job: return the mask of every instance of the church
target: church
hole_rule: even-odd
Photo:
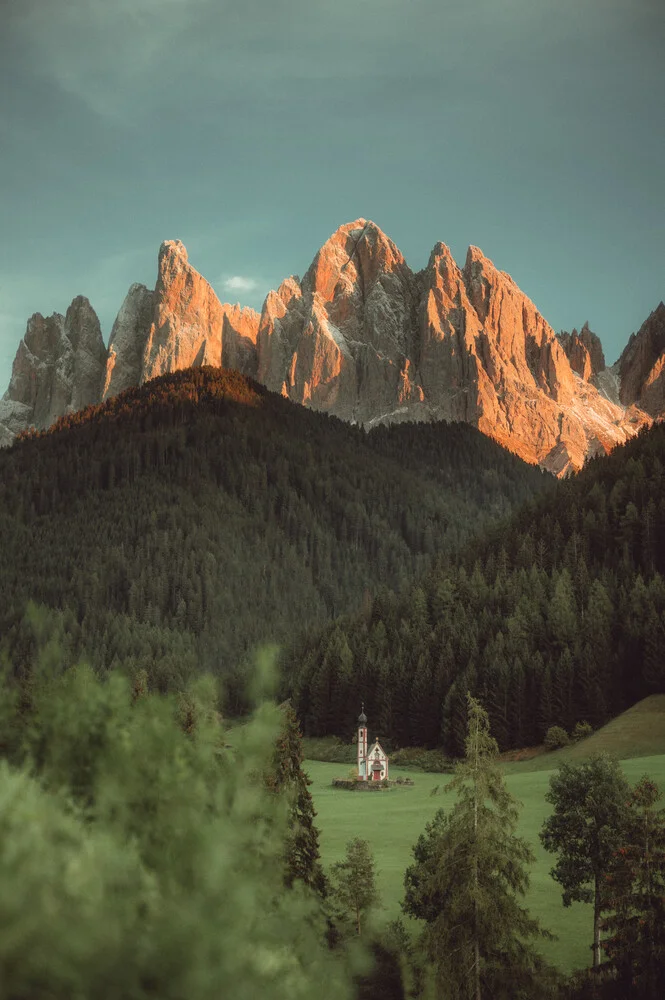
[[[358,779],[365,781],[380,781],[388,778],[388,759],[377,738],[368,751],[367,722],[363,704],[358,720],[357,752],[358,772]]]

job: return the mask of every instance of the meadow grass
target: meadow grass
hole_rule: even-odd
[[[386,922],[403,916],[399,904],[403,894],[403,874],[412,859],[411,848],[437,809],[451,806],[453,795],[442,791],[450,776],[391,768],[391,777],[412,777],[416,783],[413,787],[395,786],[384,792],[351,792],[331,787],[332,777],[345,777],[349,768],[344,765],[307,760],[304,766],[312,781],[311,790],[318,815],[315,821],[321,832],[321,851],[325,867],[343,857],[346,843],[355,836],[370,840],[377,870],[377,880],[383,906],[376,916],[377,921]],[[585,904],[574,904],[568,908],[562,907],[560,887],[548,875],[555,859],[542,848],[537,834],[552,808],[544,801],[553,767],[565,752],[561,751],[541,756],[531,761],[503,765],[508,787],[522,804],[519,832],[532,846],[537,859],[530,873],[531,885],[525,902],[532,914],[540,919],[543,925],[557,935],[556,942],[543,941],[540,947],[544,956],[565,972],[591,964],[592,907]],[[665,790],[665,752],[655,755],[623,760],[622,766],[627,777],[633,784],[646,772]],[[592,737],[565,753],[577,751],[580,757],[605,747]],[[625,724],[603,741],[615,748],[628,730]],[[539,769],[525,767],[540,761]],[[665,735],[662,713],[659,724]]]

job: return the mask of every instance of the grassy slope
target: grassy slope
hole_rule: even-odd
[[[582,742],[551,753],[543,753],[531,759],[510,764],[510,774],[513,770],[522,772],[553,769],[562,761],[579,761],[593,753],[608,752],[623,760],[665,754],[665,693],[647,697],[614,719]]]
[[[665,695],[658,695],[644,700],[614,720],[593,736],[575,747],[504,767],[510,789],[523,804],[519,831],[533,846],[536,856],[527,904],[535,916],[559,937],[556,942],[543,942],[542,952],[566,972],[590,964],[591,907],[579,903],[565,910],[561,903],[560,887],[548,875],[554,860],[539,844],[538,834],[550,808],[545,800],[551,772],[562,759],[578,759],[593,752],[605,750],[624,758],[623,766],[628,779],[634,783],[646,772],[665,790]],[[413,788],[395,787],[387,793],[351,793],[331,788],[330,782],[333,776],[345,776],[349,768],[345,765],[306,761],[306,768],[313,781],[312,789],[321,835],[321,846],[324,863],[328,865],[343,856],[346,842],[354,836],[361,836],[371,841],[379,877],[379,885],[384,905],[378,919],[389,920],[402,915],[399,907],[404,870],[412,860],[411,847],[437,809],[449,805],[453,799],[441,790],[448,780],[447,776],[392,769],[391,776],[408,775],[416,780]]]

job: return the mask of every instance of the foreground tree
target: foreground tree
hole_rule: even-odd
[[[602,898],[603,885],[615,850],[620,846],[630,789],[617,760],[601,753],[580,764],[562,763],[551,779],[546,801],[554,806],[554,812],[544,824],[540,837],[544,847],[560,857],[550,874],[562,887],[563,906],[569,907],[573,901],[594,902],[593,935],[593,967],[600,965],[600,946]]]
[[[320,862],[319,832],[314,823],[316,815],[309,787],[311,781],[303,769],[302,736],[296,714],[289,702],[280,705],[284,721],[276,742],[272,766],[266,778],[268,786],[276,791],[285,793],[290,798],[289,815],[289,832],[285,847],[285,883],[289,888],[298,880],[313,889],[323,898],[327,891],[326,879]]]
[[[633,997],[638,1000],[665,995],[665,810],[656,807],[661,795],[656,784],[645,775],[635,788],[630,798],[625,834],[621,846],[611,858],[607,880],[605,908],[610,912],[604,923],[610,934],[603,947],[617,972],[617,995]]]
[[[236,1000],[308,1000],[316,990],[318,1000],[350,1000],[354,993],[352,970],[344,954],[332,953],[325,943],[325,917],[313,893],[284,887],[284,845],[288,835],[288,804],[257,779],[271,754],[284,720],[276,706],[261,703],[248,723],[235,732],[233,753],[220,746],[220,725],[215,716],[216,684],[202,679],[190,693],[197,725],[183,731],[181,706],[175,699],[149,693],[135,699],[130,681],[113,671],[103,683],[86,667],[78,667],[34,686],[29,728],[20,713],[19,698],[4,700],[0,721],[20,724],[23,760],[0,763],[0,999],[109,1000],[130,996],[136,1000],[213,1000],[230,994]]]
[[[527,841],[515,836],[519,804],[508,791],[497,763],[498,748],[489,731],[488,715],[479,703],[469,695],[466,753],[447,789],[457,792],[457,801],[449,815],[440,810],[414,847],[415,864],[406,870],[404,912],[426,923],[423,942],[429,960],[433,963],[438,990],[450,1000],[465,1000],[534,998],[546,996],[553,975],[533,946],[533,938],[550,936],[519,902],[529,886],[526,866],[535,860]]]
[[[361,934],[364,919],[369,910],[377,905],[379,900],[376,884],[374,863],[369,842],[360,838],[355,838],[347,843],[345,858],[332,866],[331,877],[334,896],[339,908],[342,919],[352,918],[357,936]]]

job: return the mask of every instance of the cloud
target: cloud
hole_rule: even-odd
[[[225,290],[229,291],[248,292],[255,290],[258,286],[258,282],[254,279],[249,277],[239,275],[235,275],[222,280],[222,284]]]

